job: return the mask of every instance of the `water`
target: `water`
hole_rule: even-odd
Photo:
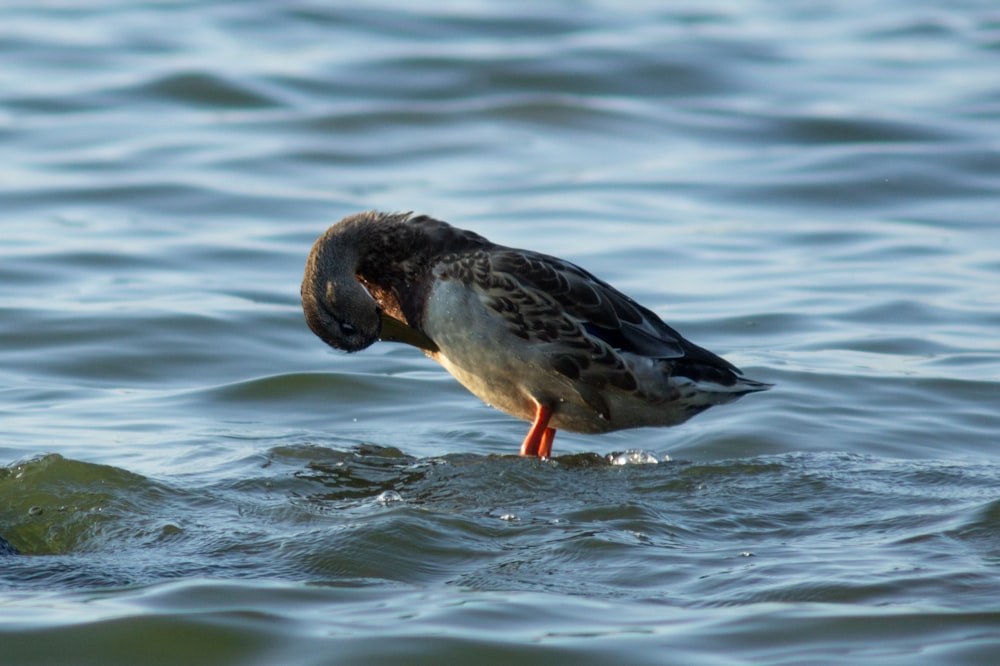
[[[991,664],[1000,650],[1000,341],[1000,142],[1000,12],[987,2],[778,3],[439,3],[433,10],[389,2],[339,9],[321,3],[104,2],[6,3],[0,12],[0,296],[0,532],[21,555],[0,555],[0,638],[5,664],[429,663],[720,664],[761,663]],[[527,426],[487,407],[415,351],[386,344],[349,357],[331,352],[304,327],[297,287],[310,244],[341,216],[370,208],[427,212],[504,243],[553,253],[578,262],[665,316],[679,331],[777,386],[669,429],[637,430],[596,437],[559,433],[551,462],[514,457]]]

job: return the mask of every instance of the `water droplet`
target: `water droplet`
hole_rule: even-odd
[[[401,495],[396,490],[386,490],[379,494],[377,498],[377,501],[384,506],[396,503],[400,503],[404,501]]]

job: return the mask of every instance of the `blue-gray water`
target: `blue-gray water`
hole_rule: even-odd
[[[256,664],[513,663],[525,664],[996,663],[1000,644],[1000,16],[994,2],[631,2],[444,2],[424,10],[411,3],[244,2],[4,2],[0,22],[0,532],[21,555],[0,556],[0,659],[5,664]],[[343,215],[370,208],[429,213],[502,242],[562,256],[589,268],[661,314],[681,332],[777,388],[715,409],[678,428],[630,431],[597,437],[559,433],[552,462],[515,457],[527,426],[481,404],[419,352],[386,344],[349,357],[332,352],[307,330],[297,301],[301,270],[314,237]],[[671,459],[657,464],[610,465],[606,455],[632,449]]]

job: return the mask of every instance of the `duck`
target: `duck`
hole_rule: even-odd
[[[593,434],[640,427],[675,426],[713,406],[731,402],[744,395],[768,389],[773,385],[747,378],[735,365],[684,338],[652,311],[574,263],[547,254],[495,244],[480,235],[425,215],[368,211],[348,216],[328,228],[315,242],[307,258],[301,289],[301,301],[307,325],[328,346],[353,354],[383,340],[418,347],[485,403],[531,424],[519,455],[550,459],[556,430]]]

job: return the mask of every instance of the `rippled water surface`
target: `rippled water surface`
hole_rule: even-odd
[[[0,13],[0,537],[0,638],[4,664],[662,663],[995,663],[1000,645],[1000,14],[993,2],[762,3],[444,2],[424,10],[411,3],[93,1],[5,3]],[[560,255],[592,270],[661,314],[682,333],[777,387],[674,427],[589,436],[560,433],[550,462],[518,458],[526,425],[484,405],[417,351],[385,344],[350,357],[330,351],[305,327],[297,297],[304,259],[316,235],[343,215],[370,208],[429,213],[507,244]]]

